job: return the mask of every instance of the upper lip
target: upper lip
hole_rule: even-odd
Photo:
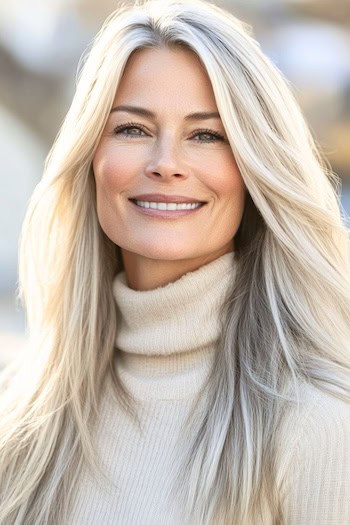
[[[177,195],[168,195],[157,193],[155,194],[140,194],[129,198],[132,200],[140,200],[150,202],[178,203],[189,203],[200,202],[202,203],[207,201],[202,201],[192,197]]]

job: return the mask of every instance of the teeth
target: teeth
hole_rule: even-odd
[[[141,207],[154,209],[165,210],[186,210],[198,208],[202,204],[200,203],[178,203],[180,204],[174,203],[159,203],[136,200],[136,204]]]

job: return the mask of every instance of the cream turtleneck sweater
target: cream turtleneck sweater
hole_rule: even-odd
[[[218,311],[235,272],[234,253],[228,253],[193,272],[188,273],[173,283],[148,291],[136,291],[128,288],[125,272],[118,273],[112,286],[118,308],[116,351],[116,366],[121,381],[137,402],[138,424],[119,407],[107,385],[94,438],[104,473],[111,483],[107,483],[85,469],[70,515],[69,525],[184,525],[180,503],[172,493],[173,471],[180,457],[177,442],[193,401],[206,380],[213,361],[220,328]],[[310,387],[303,389],[303,397],[299,411],[291,411],[281,432],[278,459],[278,479],[286,525],[350,525],[350,406]]]

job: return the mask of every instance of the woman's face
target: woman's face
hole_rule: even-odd
[[[97,191],[97,212],[102,229],[113,242],[130,254],[151,259],[178,261],[192,259],[208,262],[234,249],[233,239],[241,220],[244,205],[245,187],[226,136],[217,108],[210,81],[198,58],[188,49],[140,49],[130,58],[119,86],[107,124],[93,160],[93,166]],[[191,211],[161,210],[148,207],[148,202],[165,202],[178,195],[177,202],[206,203]],[[136,204],[134,200],[137,195],[142,202]],[[144,194],[160,194],[158,198]]]

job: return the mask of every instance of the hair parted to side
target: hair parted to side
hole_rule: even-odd
[[[18,372],[3,379],[9,383],[1,398],[0,465],[0,523],[23,525],[54,525],[64,521],[84,461],[97,469],[90,429],[96,417],[105,379],[111,374],[117,398],[131,412],[133,406],[112,367],[117,324],[111,283],[122,263],[98,222],[92,160],[127,61],[135,50],[147,47],[182,46],[197,53],[211,81],[219,111],[248,193],[242,224],[234,241],[237,254],[237,276],[222,308],[222,334],[209,386],[209,401],[202,412],[194,409],[189,424],[180,487],[191,524],[240,524],[281,522],[275,475],[276,433],[286,404],[298,399],[299,386],[305,381],[349,401],[350,294],[349,239],[340,214],[338,198],[299,109],[279,71],[266,58],[244,24],[223,10],[200,0],[160,0],[120,8],[105,22],[80,73],[75,98],[47,160],[44,176],[33,195],[24,221],[20,250],[20,291],[27,310],[31,346]]]

